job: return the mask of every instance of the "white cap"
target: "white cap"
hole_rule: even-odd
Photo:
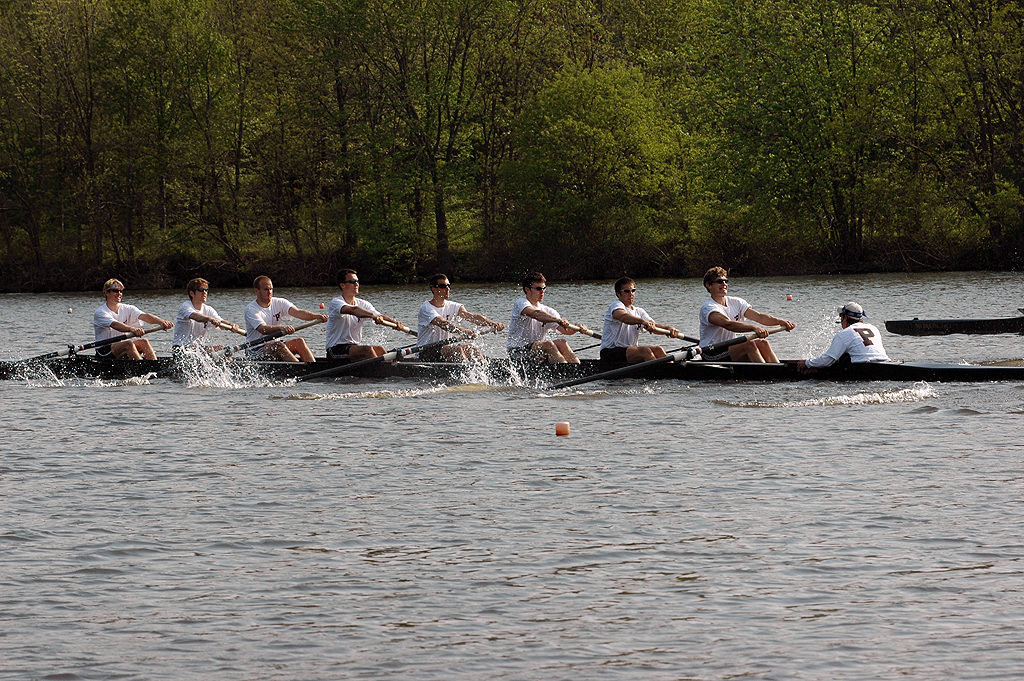
[[[867,316],[862,306],[855,302],[849,302],[838,310],[839,314],[847,316],[854,319],[860,319]]]

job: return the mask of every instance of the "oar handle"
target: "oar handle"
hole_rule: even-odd
[[[581,325],[573,324],[566,324],[565,327],[571,330],[588,336],[597,339],[602,339],[602,335],[598,332],[590,329],[584,329]]]
[[[672,331],[667,327],[661,325],[655,324],[654,327],[657,333],[670,337],[672,337]],[[682,334],[676,330],[676,338],[683,340],[690,343],[699,343],[699,339]]]
[[[406,325],[397,323],[384,319],[382,319],[380,323],[382,325],[408,334],[416,337],[419,333]]]
[[[214,320],[214,325],[223,330],[229,331],[243,336],[248,335],[236,325],[228,322],[224,320]]]

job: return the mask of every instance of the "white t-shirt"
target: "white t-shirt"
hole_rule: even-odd
[[[110,324],[116,321],[132,326],[139,326],[139,316],[144,313],[138,308],[130,304],[120,303],[117,312],[112,311],[104,302],[94,313],[94,325],[95,341],[103,341],[125,333],[111,328]]]
[[[721,305],[713,299],[707,300],[700,309],[699,316],[700,346],[702,347],[731,340],[737,337],[737,333],[711,323],[708,317],[714,312],[720,312],[731,320],[738,321],[742,320],[750,305],[743,299],[738,297],[726,296],[726,305]]]
[[[531,304],[525,296],[518,299],[513,306],[512,316],[508,327],[507,348],[514,348],[526,347],[538,341],[543,340],[548,330],[558,328],[558,323],[544,323],[522,313],[529,306],[560,319],[561,315],[553,308],[542,303]]]
[[[885,361],[889,359],[884,349],[878,328],[871,324],[864,322],[856,322],[838,332],[834,337],[830,346],[824,354],[806,361],[806,366],[814,368],[821,368],[830,366],[842,358],[844,354],[849,354],[851,363],[859,363]]]
[[[607,308],[603,323],[601,350],[617,347],[627,347],[636,346],[641,326],[633,324],[625,324],[614,318],[613,313],[620,309],[624,310],[628,313],[650,322],[655,320],[642,308],[636,306],[629,308],[621,300],[617,300]]]
[[[252,301],[245,309],[245,320],[247,341],[258,340],[264,336],[257,330],[260,325],[280,325],[292,319],[289,313],[290,309],[294,307],[287,299],[272,297],[269,307],[265,308],[261,306],[257,300]]]
[[[201,341],[205,338],[209,324],[191,319],[190,315],[197,313],[217,320],[221,319],[216,310],[207,304],[203,304],[200,309],[195,308],[191,300],[187,300],[178,309],[175,324],[173,346],[183,346],[197,341]]]
[[[463,308],[462,304],[449,300],[445,301],[441,308],[436,307],[428,300],[423,303],[418,312],[418,334],[417,345],[425,345],[445,340],[451,336],[450,332],[432,323],[432,320],[439,317],[453,323],[459,313]]]
[[[326,335],[326,347],[330,348],[339,344],[360,344],[362,339],[362,328],[367,319],[350,314],[341,312],[342,308],[350,305],[340,296],[333,299],[329,305]],[[367,301],[356,297],[353,305],[376,315],[381,314]]]

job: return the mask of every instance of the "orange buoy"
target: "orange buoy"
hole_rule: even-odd
[[[555,424],[555,430],[556,436],[568,436],[570,433],[570,426],[569,422],[559,422]]]

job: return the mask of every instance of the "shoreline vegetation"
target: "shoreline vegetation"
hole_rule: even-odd
[[[911,4],[829,0],[815,5],[779,0],[738,5],[731,0],[555,0],[548,2],[281,0],[12,0],[0,12],[0,291],[95,290],[111,275],[127,279],[137,288],[177,288],[196,275],[219,287],[248,285],[260,273],[290,286],[321,285],[347,265],[379,283],[412,283],[440,270],[463,281],[515,281],[524,270],[539,269],[553,280],[699,275],[717,263],[747,275],[1020,269],[1024,267],[1024,18],[1019,3],[922,0]]]

